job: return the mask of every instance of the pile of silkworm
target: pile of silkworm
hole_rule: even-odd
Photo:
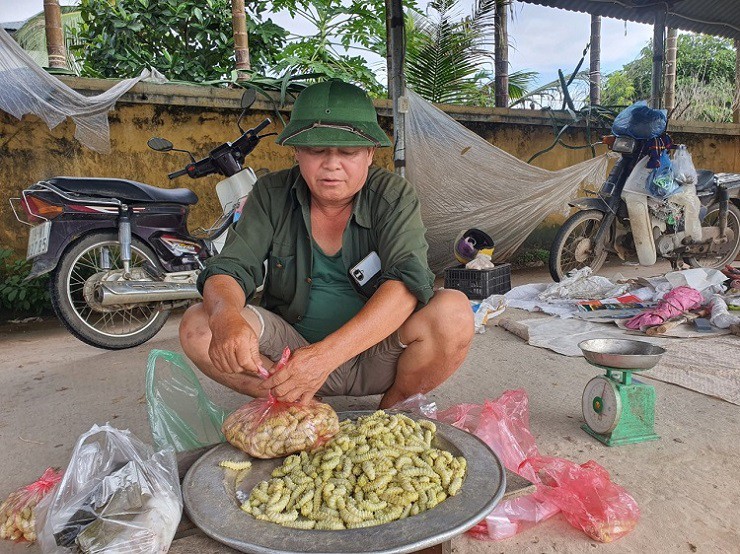
[[[429,420],[416,421],[402,414],[389,415],[381,410],[371,415],[359,418],[356,423],[349,420],[340,422],[340,432],[323,447],[310,454],[304,451],[287,457],[281,465],[273,471],[271,479],[258,484],[241,506],[242,510],[259,519],[298,529],[338,530],[378,525],[421,513],[434,507],[461,489],[467,466],[464,457],[455,457],[449,452],[431,446],[437,427]]]

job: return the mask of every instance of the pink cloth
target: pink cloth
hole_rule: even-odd
[[[686,286],[682,286],[674,289],[667,293],[655,308],[646,311],[630,319],[625,323],[626,327],[632,329],[641,329],[658,325],[673,317],[679,316],[684,312],[700,307],[704,301],[700,292],[692,288]]]

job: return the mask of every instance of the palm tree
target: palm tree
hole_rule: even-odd
[[[426,16],[411,12],[413,29],[407,33],[406,72],[407,84],[418,94],[432,102],[439,103],[491,105],[495,87],[493,73],[484,66],[493,62],[492,47],[492,35],[497,4],[502,0],[475,0],[471,16],[460,17],[460,0],[437,0],[430,3],[428,7],[437,14]],[[519,71],[509,75],[509,95],[512,99],[521,98],[536,73]]]
[[[460,0],[438,0],[430,3],[428,7],[436,12],[436,17],[412,14],[413,22],[417,32],[411,35],[407,45],[406,64],[406,77],[408,85],[424,98],[437,103],[466,103],[477,91],[477,75],[481,66],[491,60],[490,39],[485,35],[493,29],[496,0],[475,0],[472,15],[456,20]]]

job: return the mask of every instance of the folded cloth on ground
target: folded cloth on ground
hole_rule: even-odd
[[[683,286],[674,289],[665,295],[655,308],[646,311],[632,318],[626,322],[626,327],[630,329],[641,329],[661,324],[668,319],[681,315],[683,312],[700,307],[703,303],[704,299],[700,292],[689,287]]]

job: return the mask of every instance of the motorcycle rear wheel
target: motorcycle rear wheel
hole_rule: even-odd
[[[708,256],[700,258],[693,257],[685,258],[683,260],[693,268],[705,267],[708,268],[723,268],[725,265],[730,264],[735,260],[740,252],[740,209],[730,202],[728,208],[727,227],[733,231],[734,235],[733,241],[724,245],[719,253],[714,253]],[[719,214],[719,204],[714,204],[710,206],[701,226],[712,226],[717,225]]]
[[[565,278],[570,271],[580,269],[589,265],[595,274],[603,266],[608,254],[605,249],[598,257],[594,256],[593,250],[595,246],[593,241],[600,227],[604,214],[597,210],[583,210],[575,213],[564,222],[557,234],[550,248],[549,265],[549,271],[554,281],[558,282]]]
[[[76,242],[64,252],[50,280],[51,298],[56,315],[68,330],[80,340],[95,347],[113,350],[129,348],[142,344],[156,335],[169,317],[170,311],[160,311],[148,306],[135,306],[120,309],[99,306],[96,311],[85,298],[85,284],[97,274],[107,270],[122,269],[123,265],[120,259],[120,245],[117,234],[113,232],[96,232],[87,235]],[[139,267],[148,262],[159,268],[157,257],[151,249],[141,241],[132,236],[131,255],[131,268]],[[110,267],[103,267],[101,260],[106,257]]]

